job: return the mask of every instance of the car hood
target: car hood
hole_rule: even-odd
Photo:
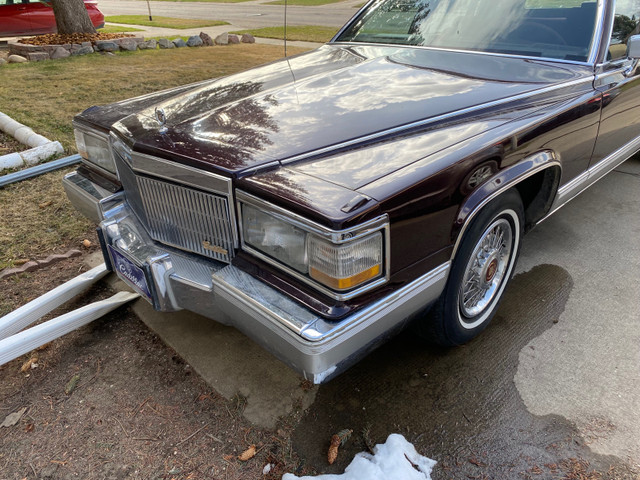
[[[453,122],[460,117],[470,117],[469,107],[484,105],[555,84],[571,81],[589,72],[579,67],[515,58],[411,48],[326,45],[320,49],[216,81],[209,82],[143,109],[139,113],[127,116],[113,126],[138,151],[167,158],[204,169],[235,175],[277,162],[290,163],[294,160],[324,153],[332,153],[348,144],[352,147],[371,139],[372,134],[394,133],[432,122]],[[164,126],[157,119],[158,110],[167,118]],[[376,176],[385,175],[384,168],[377,167]],[[463,140],[459,136],[449,142]],[[359,184],[371,179],[359,179]]]

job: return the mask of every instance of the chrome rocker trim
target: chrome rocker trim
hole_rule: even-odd
[[[91,213],[91,219],[97,217],[107,252],[109,245],[128,258],[145,272],[154,308],[161,311],[176,311],[184,308],[224,324],[235,327],[313,383],[320,384],[339,374],[401,329],[413,315],[422,311],[438,298],[444,289],[450,268],[449,261],[412,282],[337,322],[328,322],[290,298],[234,266],[161,245],[151,239],[129,207],[122,195],[102,191],[87,179],[75,172],[65,176],[64,185],[70,199],[78,211]]]

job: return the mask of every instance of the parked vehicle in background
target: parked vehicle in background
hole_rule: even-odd
[[[380,0],[367,4],[331,41],[317,50],[239,74],[86,110],[73,119],[82,166],[63,180],[69,197],[76,207],[97,223],[106,262],[160,311],[187,309],[238,328],[313,382],[320,383],[339,373],[431,306],[431,313],[416,320],[413,327],[424,339],[457,346],[477,336],[491,321],[514,270],[523,234],[640,149],[640,36],[633,36],[640,13],[639,2],[527,0]]]
[[[57,32],[56,23],[52,7],[50,2],[35,0],[0,0],[0,37],[6,37],[55,33]],[[97,1],[85,0],[84,2],[93,25],[97,28],[102,28],[104,25],[104,16],[98,8]]]

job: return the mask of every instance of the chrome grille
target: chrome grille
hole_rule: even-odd
[[[166,244],[224,262],[229,264],[234,252],[234,242],[233,229],[227,196],[213,194],[136,174],[119,155],[115,155],[119,176],[124,188],[128,202],[146,228],[153,239]]]

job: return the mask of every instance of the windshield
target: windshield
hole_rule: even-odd
[[[586,62],[595,28],[597,12],[597,2],[583,2],[571,0],[379,0],[363,11],[349,27],[335,41],[412,45],[520,55]]]

